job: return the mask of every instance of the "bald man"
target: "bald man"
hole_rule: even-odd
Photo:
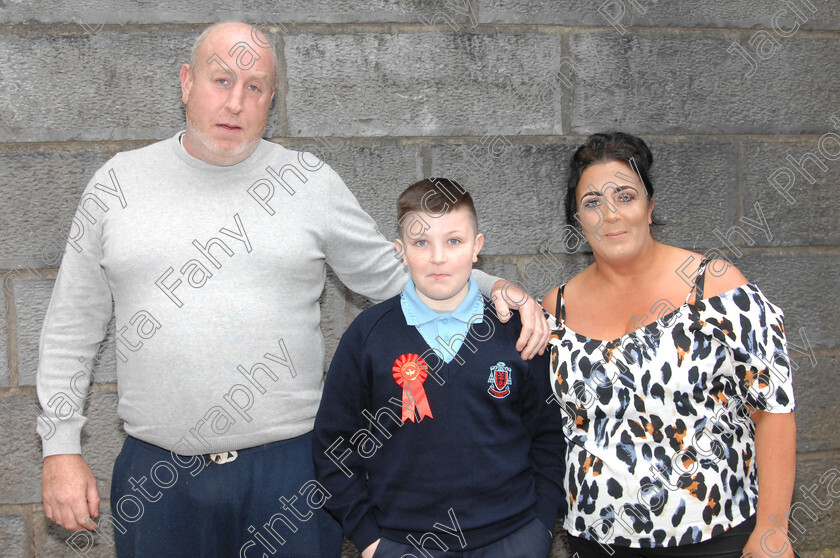
[[[323,291],[327,262],[348,288],[378,301],[399,293],[407,278],[393,250],[335,172],[311,154],[292,151],[262,139],[276,87],[275,51],[265,34],[245,23],[229,22],[208,27],[196,40],[190,62],[180,69],[182,99],[186,107],[186,130],[164,141],[116,155],[93,176],[78,207],[43,328],[37,386],[44,413],[37,425],[43,441],[43,498],[46,516],[69,530],[95,529],[100,499],[95,478],[81,454],[81,435],[91,367],[79,364],[93,361],[113,313],[116,324],[118,412],[128,436],[113,468],[110,514],[101,516],[99,524],[112,523],[118,557],[340,556],[341,536],[338,525],[322,508],[331,495],[315,481],[311,456],[311,431],[320,399],[325,358],[318,299]],[[480,273],[475,276],[485,294],[496,297],[500,316],[519,306],[524,328],[518,348],[526,359],[545,348],[549,332],[538,306],[521,292],[503,288],[504,282]]]

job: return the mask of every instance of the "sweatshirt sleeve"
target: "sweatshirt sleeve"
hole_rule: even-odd
[[[105,335],[112,313],[112,298],[110,286],[101,263],[103,255],[102,232],[104,213],[89,196],[95,196],[94,187],[107,170],[102,168],[87,186],[72,222],[68,240],[41,331],[37,377],[37,392],[43,413],[37,422],[37,430],[42,439],[44,457],[57,454],[81,454],[80,433],[87,420],[83,415],[90,379],[90,366]]]
[[[358,317],[343,336],[332,360],[326,379],[320,407],[316,417],[314,429],[313,456],[317,480],[327,489],[331,496],[325,506],[340,521],[345,536],[353,541],[361,551],[380,538],[380,528],[373,514],[367,487],[364,459],[355,450],[352,442],[354,433],[367,426],[361,411],[370,407],[371,384],[363,349],[365,337],[371,328],[362,327]]]
[[[356,199],[335,171],[330,168],[328,214],[329,230],[325,252],[327,262],[346,286],[356,292],[376,301],[381,301],[396,295],[401,291],[407,280],[408,275],[393,245],[379,233],[373,220],[361,207]]]
[[[565,515],[565,499],[563,485],[565,470],[565,447],[566,443],[563,433],[560,408],[554,402],[549,371],[549,357],[548,353],[538,356],[528,362],[530,384],[527,391],[527,397],[523,409],[523,419],[531,435],[531,445],[530,456],[534,471],[537,495],[536,511],[539,518],[549,530],[553,529],[559,513]]]
[[[376,223],[363,209],[337,173],[329,168],[330,178],[328,218],[329,231],[325,253],[327,262],[346,286],[356,292],[378,302],[385,300],[400,293],[408,278],[408,270],[404,267],[392,241],[387,240],[377,229]],[[473,270],[472,275],[476,280],[482,294],[491,298],[492,286],[499,278],[478,270]],[[396,200],[394,200],[394,219],[396,219]]]

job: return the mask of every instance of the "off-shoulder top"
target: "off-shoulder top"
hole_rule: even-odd
[[[556,315],[551,317],[551,369],[554,391],[564,417],[564,430],[568,441],[565,486],[569,501],[565,527],[572,535],[619,546],[656,547],[702,542],[740,523],[756,512],[758,492],[751,411],[755,409],[783,414],[794,410],[790,360],[787,353],[782,311],[767,300],[756,285],[748,284],[716,296],[695,301],[674,309],[654,322],[611,341],[596,340],[577,333],[565,326],[564,286],[559,289]]]

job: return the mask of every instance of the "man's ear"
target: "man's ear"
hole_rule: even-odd
[[[402,261],[404,266],[408,266],[405,253],[405,245],[403,241],[398,237],[397,237],[394,242],[395,249],[398,255]]]
[[[182,101],[185,105],[188,102],[189,94],[194,81],[194,77],[188,63],[182,65],[180,72],[180,76],[182,95]]]
[[[478,233],[475,240],[474,247],[474,252],[472,260],[474,264],[478,261],[477,257],[479,253],[483,247],[485,238],[483,234]]]

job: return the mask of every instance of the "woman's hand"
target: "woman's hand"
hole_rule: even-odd
[[[794,558],[792,546],[785,532],[775,524],[766,520],[762,522],[757,522],[754,530],[743,549],[742,554],[744,558]]]

